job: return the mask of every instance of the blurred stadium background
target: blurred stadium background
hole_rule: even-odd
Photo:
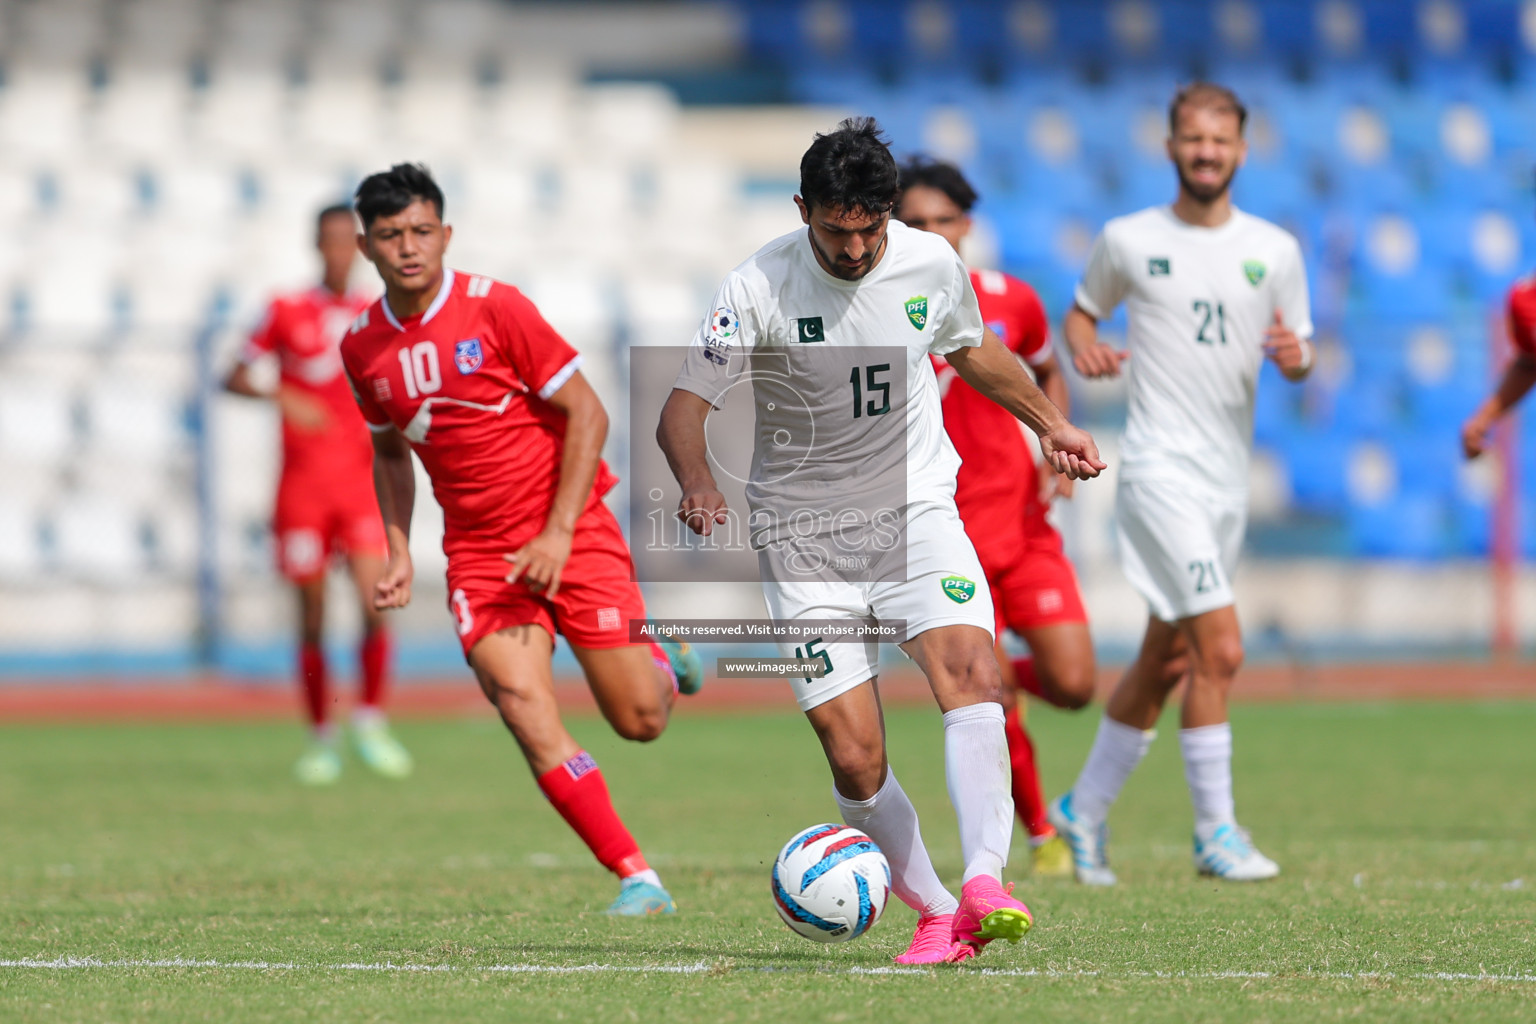
[[[1250,162],[1236,180],[1237,203],[1294,231],[1306,252],[1321,346],[1320,372],[1298,389],[1267,373],[1259,391],[1252,524],[1238,598],[1256,652],[1298,658],[1477,654],[1536,634],[1536,576],[1514,573],[1498,599],[1491,550],[1513,559],[1536,550],[1536,448],[1522,427],[1509,435],[1505,461],[1460,462],[1457,429],[1497,372],[1501,295],[1536,259],[1536,3],[1507,0],[999,0],[846,0],[519,4],[468,0],[0,0],[0,212],[9,230],[0,250],[0,677],[217,672],[287,677],[292,599],[273,571],[267,525],[279,457],[274,412],[217,392],[235,350],[273,291],[313,280],[312,215],[370,171],[402,159],[425,160],[442,180],[456,233],[450,263],[519,284],[580,350],[618,425],[608,455],[622,476],[627,463],[626,352],[631,345],[687,343],[722,272],[798,221],[789,199],[809,136],[852,111],[879,116],[902,155],[920,150],[961,162],[984,196],[971,259],[1033,282],[1058,322],[1094,235],[1107,218],[1173,197],[1174,178],[1161,149],[1167,100],[1177,82],[1208,76],[1233,87],[1252,107]],[[1096,482],[1060,511],[1106,658],[1131,650],[1146,614],[1111,559],[1112,483]],[[444,610],[436,508],[423,490],[416,517],[417,601],[398,621],[404,675],[463,671]],[[657,612],[754,610],[753,587],[713,593],[674,587],[651,594]],[[1112,443],[1124,408],[1118,387],[1073,381],[1081,419]],[[351,601],[330,604],[345,637]]]

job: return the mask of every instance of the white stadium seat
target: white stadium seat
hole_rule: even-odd
[[[72,578],[107,583],[126,583],[138,578],[147,567],[147,553],[141,533],[141,524],[136,514],[121,504],[101,497],[87,495],[72,499],[59,506],[53,518],[55,544],[61,569]]]
[[[34,507],[10,494],[2,494],[0,498],[0,582],[16,582],[30,579],[40,574],[44,565],[38,519]]]
[[[76,450],[77,444],[72,397],[64,388],[45,378],[27,378],[8,375],[0,381],[0,452],[9,460],[46,465],[56,465]]]

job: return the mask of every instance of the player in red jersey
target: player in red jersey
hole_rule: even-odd
[[[353,735],[360,758],[378,773],[399,779],[411,773],[411,757],[389,732],[382,710],[389,658],[389,635],[370,597],[384,570],[387,548],[372,484],[372,452],[366,429],[345,380],[337,344],[350,323],[372,299],[348,291],[348,277],[356,259],[355,220],[350,206],[331,206],[318,214],[316,243],[323,265],[323,282],[310,290],[275,298],[224,383],[230,393],[276,401],[281,412],[283,461],[273,521],[279,568],[298,592],[300,608],[300,680],[313,733],[309,747],[294,768],[299,781],[313,786],[334,783],[342,767],[330,714],[332,701],[322,641],[327,570],[334,556],[344,556],[359,594],[365,629],[359,652],[361,696],[353,717]],[[267,356],[277,358],[280,379],[274,392],[265,391],[252,380],[250,365]]]
[[[1505,370],[1497,388],[1464,423],[1462,430],[1462,442],[1467,459],[1476,458],[1486,450],[1490,430],[1507,412],[1522,400],[1536,382],[1536,276],[1528,276],[1515,283],[1510,290],[1507,302],[1507,330],[1515,349],[1515,356]]]
[[[443,221],[443,194],[424,167],[404,163],[365,179],[355,197],[364,228],[357,243],[384,280],[386,295],[359,315],[342,344],[342,357],[360,407],[373,433],[375,481],[389,545],[389,563],[374,592],[376,608],[402,607],[410,601],[413,571],[408,542],[415,487],[410,452],[420,457],[444,514],[449,606],[468,664],[521,748],[542,791],[603,865],[621,878],[621,892],[608,913],[624,915],[671,913],[674,903],[612,806],[602,771],[562,725],[553,688],[551,660],[556,632],[566,636],[605,717],[623,738],[655,740],[665,728],[677,691],[694,692],[702,682],[702,666],[686,644],[632,643],[631,623],[646,617],[627,545],[602,497],[617,480],[600,457],[609,422],[602,404],[579,369],[582,360],[515,287],[444,268],[443,255],[453,232]]]
[[[1061,537],[1047,519],[1053,497],[1071,497],[1072,480],[1058,473],[1040,473],[1029,444],[1012,416],[964,382],[938,357],[934,357],[943,400],[944,426],[963,461],[957,477],[956,504],[990,583],[996,616],[997,656],[1005,684],[1006,729],[1013,768],[1013,793],[1016,810],[1031,840],[1035,872],[1069,877],[1073,870],[1070,850],[1049,822],[1033,749],[1013,690],[1020,688],[1059,707],[1078,709],[1092,700],[1095,670],[1094,650],[1075,573],[1064,553]],[[1038,296],[1028,284],[995,270],[970,270],[985,324],[1032,369],[1042,390],[1065,414],[1070,401],[1065,378],[1052,350],[1048,322]],[[957,249],[972,226],[969,212],[978,196],[956,166],[916,157],[902,166],[902,193],[895,215],[909,226],[941,234]],[[1031,656],[1012,659],[1001,642],[1005,625],[1023,637]]]

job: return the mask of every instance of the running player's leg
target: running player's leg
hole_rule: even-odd
[[[1194,858],[1198,871],[1235,881],[1264,880],[1280,873],[1277,865],[1253,847],[1246,833],[1236,824],[1231,767],[1232,733],[1228,715],[1228,701],[1234,680],[1244,658],[1240,624],[1233,605],[1187,618],[1179,625],[1191,651],[1190,682],[1183,698],[1180,741],[1195,818]]]
[[[902,645],[924,671],[944,716],[946,775],[950,797],[958,819],[964,868],[961,904],[954,921],[954,940],[977,951],[997,937],[1017,942],[1032,924],[1032,915],[1023,903],[1014,899],[1000,881],[1011,843],[1013,811],[1011,780],[1001,698],[1001,681],[989,631],[981,626],[958,622],[925,629]]]
[[[643,857],[636,842],[615,811],[600,768],[567,731],[560,717],[554,691],[550,660],[554,647],[552,635],[541,626],[529,624],[502,628],[483,637],[469,650],[469,662],[484,693],[496,708],[521,749],[542,792],[600,862],[624,882],[652,887],[660,896],[632,909],[643,913],[670,912],[671,902]]]
[[[1090,753],[1073,788],[1050,806],[1050,819],[1072,847],[1077,876],[1085,884],[1112,885],[1116,880],[1106,861],[1104,824],[1111,808],[1129,777],[1143,759],[1155,735],[1154,727],[1170,693],[1188,672],[1187,644],[1176,626],[1151,615],[1140,650],[1109,699]]]
[[[664,652],[654,645],[629,645],[607,648],[590,648],[572,644],[572,650],[581,666],[599,708],[616,733],[626,739],[643,742],[656,739],[664,731],[677,695],[676,683]]]
[[[1096,660],[1089,627],[1085,619],[1081,621],[1067,621],[1038,626],[1026,626],[1018,631],[1031,651],[1027,658],[1012,659],[1010,666],[1017,687],[1057,707],[1073,710],[1084,708],[1092,701],[1096,677]]]
[[[896,958],[901,963],[928,963],[945,961],[953,954],[952,926],[958,902],[940,882],[924,844],[916,811],[889,766],[886,753],[883,716],[876,684],[873,678],[805,710],[807,718],[819,738],[834,779],[834,796],[845,823],[868,834],[884,853],[892,871],[892,889],[896,896],[919,913],[919,926],[909,949]]]
[[[376,546],[359,544],[354,536],[349,542],[348,568],[356,590],[363,621],[363,634],[358,651],[360,691],[358,705],[353,712],[352,733],[359,758],[372,770],[386,778],[403,778],[410,775],[414,766],[410,754],[390,731],[384,711],[383,702],[389,670],[390,636],[382,613],[373,607],[374,584],[383,576],[385,560],[376,553]]]
[[[341,773],[342,763],[337,747],[336,731],[331,719],[332,699],[323,642],[326,579],[323,573],[293,581],[298,605],[299,630],[298,674],[305,710],[310,726],[310,741],[294,768],[295,777],[305,785],[327,785],[336,781]]]

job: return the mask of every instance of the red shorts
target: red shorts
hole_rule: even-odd
[[[611,648],[630,645],[629,620],[646,618],[643,598],[636,582],[630,553],[617,521],[605,505],[597,502],[587,508],[576,524],[570,557],[563,569],[557,594],[552,599],[530,590],[525,582],[506,583],[511,566],[503,557],[522,545],[508,545],[503,549],[450,552],[447,572],[448,602],[466,659],[475,645],[489,634],[508,627],[537,624],[553,635],[562,634],[574,647]]]
[[[982,545],[977,548],[990,587],[995,613],[996,634],[1000,639],[1005,627],[1022,634],[1025,630],[1066,623],[1088,623],[1074,568],[1064,553],[1060,534],[1041,516],[1029,519],[1024,540],[1004,561],[994,561]]]
[[[371,479],[340,482],[283,474],[279,484],[273,522],[279,571],[290,581],[302,584],[322,576],[336,554],[374,554],[381,558],[387,558],[387,540]]]

